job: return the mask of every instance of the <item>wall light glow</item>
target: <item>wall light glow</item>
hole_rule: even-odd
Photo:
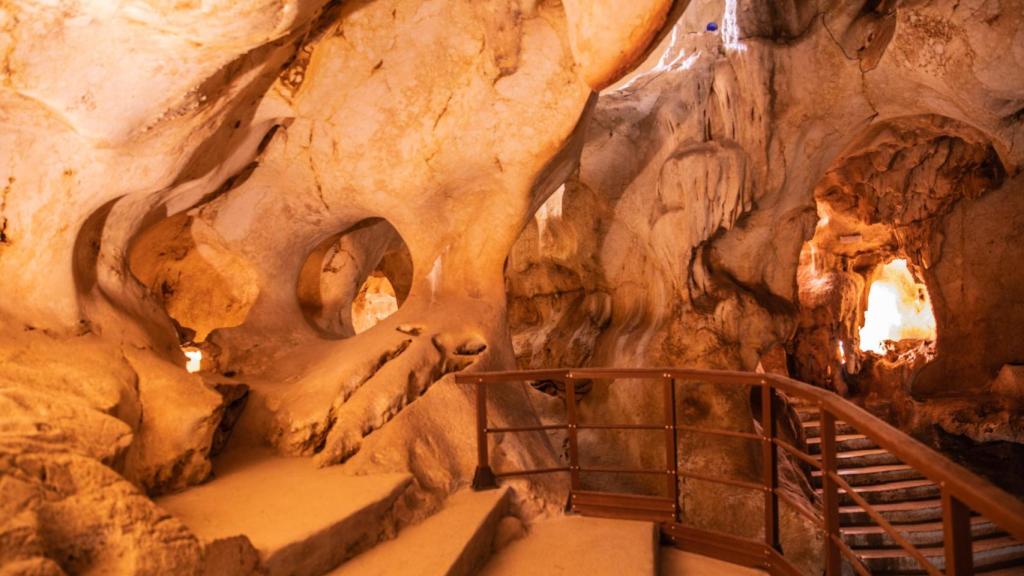
[[[194,373],[199,372],[201,368],[202,356],[203,356],[202,351],[197,348],[186,348],[182,350],[187,358],[186,369],[189,373]]]

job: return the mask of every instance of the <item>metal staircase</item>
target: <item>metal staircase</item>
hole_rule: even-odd
[[[593,368],[457,374],[457,383],[474,385],[477,401],[478,465],[473,488],[490,489],[502,478],[534,474],[565,473],[570,477],[572,511],[585,515],[650,520],[661,523],[664,538],[682,548],[729,562],[766,569],[772,574],[799,575],[799,571],[787,560],[780,543],[779,508],[784,504],[821,527],[824,539],[823,557],[826,575],[919,574],[959,576],[1024,574],[1024,503],[834,393],[781,376],[745,372],[681,369],[617,369]],[[763,538],[753,539],[690,527],[679,506],[679,478],[695,478],[764,494]],[[579,423],[576,411],[575,382],[628,380],[652,383],[663,391],[663,420],[646,424]],[[675,390],[684,381],[727,387],[746,387],[759,394],[762,426],[735,430],[700,427],[678,419]],[[581,466],[577,432],[588,428],[618,430],[664,430],[665,465],[656,469],[609,469]],[[487,392],[492,385],[524,385],[539,381],[562,382],[567,395],[565,424],[491,427],[488,421]],[[699,433],[746,439],[759,445],[763,461],[761,482],[693,473],[677,447],[680,434]],[[568,438],[568,461],[562,466],[525,470],[491,470],[488,437],[498,434],[531,433],[564,429]],[[661,475],[666,479],[667,497],[582,490],[580,473]],[[779,463],[782,453],[805,466],[817,492],[813,506],[801,506],[779,489]],[[778,407],[792,405],[800,416],[804,437],[791,444],[777,434],[777,424],[784,417]]]
[[[888,450],[878,447],[867,435],[857,434],[854,427],[843,422],[836,422],[837,474],[862,496],[938,569],[945,569],[943,514],[940,485],[909,465],[903,463]],[[873,574],[925,574],[917,561],[847,495],[840,494],[839,523],[843,541],[860,558]],[[1010,536],[995,523],[979,515],[971,515],[970,524],[974,574],[1024,574],[1024,544]],[[809,452],[813,455],[820,453],[820,424],[818,408],[799,404],[795,410],[799,414]],[[823,474],[820,470],[813,470],[812,479],[820,495]]]

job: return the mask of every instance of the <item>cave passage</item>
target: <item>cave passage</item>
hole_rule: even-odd
[[[384,273],[378,270],[371,274],[362,285],[352,304],[352,316],[353,328],[357,334],[364,332],[397,311],[399,307],[395,289]]]
[[[914,340],[934,341],[936,336],[936,324],[931,302],[926,286],[914,279],[905,259],[895,259],[878,267],[868,290],[867,307],[864,314],[864,322],[859,332],[859,346],[862,352],[872,352],[882,355],[886,354],[888,349],[887,342]]]

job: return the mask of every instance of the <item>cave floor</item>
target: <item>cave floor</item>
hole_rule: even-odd
[[[654,523],[571,516],[564,516],[535,523],[525,537],[513,542],[496,554],[480,573],[484,576],[517,576],[523,574],[542,576],[574,575],[603,576],[620,576],[624,574],[654,574],[657,566],[659,531]]]
[[[322,573],[341,562],[349,549],[371,545],[386,535],[388,513],[411,481],[411,476],[406,474],[384,474],[368,476],[349,476],[338,467],[318,468],[309,458],[285,458],[256,450],[235,450],[224,454],[217,462],[212,479],[206,483],[156,500],[160,506],[182,521],[207,544],[243,535],[248,538],[271,574],[300,572]]]
[[[680,550],[670,546],[662,546],[660,552],[660,561],[659,572],[660,576],[755,576],[768,574],[762,570],[731,564],[727,562]]]

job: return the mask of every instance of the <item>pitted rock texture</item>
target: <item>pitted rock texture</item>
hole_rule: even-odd
[[[64,486],[67,525],[24,524],[23,539],[4,540],[0,558],[26,569],[155,574],[177,561],[185,574],[199,564],[194,538],[158,516],[142,495],[185,489],[209,476],[211,452],[221,450],[233,419],[248,428],[243,438],[333,465],[354,458],[365,444],[384,443],[357,464],[368,472],[395,466],[416,473],[422,516],[470,474],[471,395],[443,377],[460,369],[511,366],[502,269],[507,254],[532,212],[562,182],[578,160],[581,120],[590,109],[591,93],[625,74],[662,35],[676,2],[661,0],[646,3],[423,0],[47,3],[24,0],[0,5],[0,148],[0,274],[4,279],[0,316],[5,438],[13,438],[11,456],[56,465],[64,455],[106,472],[113,490],[101,492],[86,484]],[[370,330],[354,336],[350,307],[367,275],[386,274],[398,292],[402,310]],[[527,397],[518,389],[495,394],[495,421],[536,422]],[[550,446],[538,439],[529,447],[511,441],[495,455],[522,462],[551,460]],[[218,394],[215,370],[252,385],[241,416],[234,397]],[[198,346],[207,374],[187,374],[182,344]],[[555,500],[540,487],[522,498],[541,510]],[[36,510],[28,499],[12,500],[11,517]],[[110,525],[82,523],[102,511]],[[431,413],[401,417],[416,403]],[[64,546],[89,552],[64,554]]]
[[[602,93],[589,126],[578,173],[568,181],[556,206],[540,211],[513,250],[507,272],[516,356],[521,368],[554,365],[635,366],[675,365],[752,370],[777,345],[785,344],[802,378],[845,392],[836,340],[854,331],[863,312],[865,279],[842,266],[839,251],[911,252],[923,280],[943,266],[938,255],[955,263],[957,248],[936,237],[957,223],[949,216],[980,204],[1020,167],[1024,83],[1008,62],[1021,63],[1023,54],[1009,38],[1020,38],[1024,27],[1019,3],[994,6],[951,2],[819,4],[816,11],[804,5],[692,2],[676,27],[666,53],[625,84]],[[644,382],[597,383],[580,402],[581,418],[594,421],[647,423],[661,419],[661,387]],[[734,519],[757,518],[755,498],[697,481],[683,481],[684,515],[700,524],[755,536],[762,527]],[[746,392],[695,383],[684,388],[677,408],[689,424],[752,430],[751,402]],[[679,451],[692,471],[757,480],[758,462],[740,442],[686,434]],[[581,441],[581,451],[595,453],[611,442],[630,446],[611,464],[650,467],[661,464],[661,446],[647,437],[593,434]],[[798,537],[783,547],[809,571],[815,563],[813,527],[794,517],[784,520]],[[827,263],[813,274],[814,285],[804,284],[801,252],[817,230],[829,232]],[[973,288],[994,303],[1024,292],[1009,261],[984,266],[1010,280]],[[992,332],[1016,350],[992,350],[992,362],[1007,362],[1024,352],[999,321]],[[946,333],[939,319],[938,357],[956,364],[959,353],[943,347],[943,336],[953,342],[959,329],[947,319]],[[967,305],[933,295],[937,318]],[[837,228],[823,227],[822,201],[834,202]],[[839,245],[839,236],[857,232],[864,237],[860,246]],[[720,16],[720,32],[705,33],[706,22]],[[998,17],[984,25],[975,17],[980,9]],[[594,480],[601,487],[643,484]],[[1007,236],[1005,226],[994,226],[991,235]],[[1020,214],[1012,207],[1003,218],[1011,220]],[[723,501],[735,511],[723,516]]]
[[[0,4],[0,220],[0,398],[6,469],[0,475],[8,538],[0,538],[0,559],[19,570],[138,573],[198,571],[202,560],[195,539],[144,497],[204,481],[235,417],[243,440],[362,473],[413,472],[408,521],[429,513],[472,473],[473,390],[452,383],[455,371],[554,365],[671,365],[751,369],[801,328],[824,343],[837,328],[802,324],[798,255],[820,225],[818,200],[826,197],[874,232],[877,245],[907,251],[935,293],[940,329],[936,363],[951,362],[966,380],[1020,359],[1016,307],[979,343],[956,318],[995,314],[1021,294],[1019,274],[1007,268],[1022,243],[987,249],[1019,228],[1019,168],[1024,157],[1022,0],[899,2],[413,0],[61,3],[15,0]],[[685,514],[699,525],[756,537],[758,497],[687,480],[683,485]],[[693,423],[756,431],[749,392],[688,383],[680,396],[680,413]],[[641,422],[660,411],[659,389],[594,382],[580,406],[586,418]],[[681,449],[694,469],[747,480],[760,477],[759,453],[742,442],[684,436]],[[518,384],[492,393],[492,425],[536,425],[560,400]],[[399,311],[357,335],[350,308],[367,276],[380,273],[394,285]],[[558,447],[539,436],[495,439],[495,467],[545,467],[558,462]],[[817,531],[790,510],[784,517],[786,551],[808,572],[816,569]],[[862,307],[846,299],[857,282],[832,265],[831,293],[817,294],[811,316],[857,315]],[[562,505],[559,480],[522,481],[518,505],[526,517]],[[653,465],[656,457],[642,438],[597,436],[583,441],[587,449],[621,441],[621,455]],[[215,388],[225,376],[250,385],[243,413]],[[201,347],[206,375],[186,372],[182,344]],[[787,471],[787,490],[802,499],[804,484]],[[914,389],[936,390],[924,369]],[[656,46],[665,47],[634,75],[632,71]],[[974,351],[976,361],[957,363],[958,349]]]
[[[201,574],[203,569],[202,549],[198,541],[180,522],[161,510],[141,492],[110,469],[91,458],[47,446],[31,446],[6,440],[0,448],[0,472],[3,476],[0,530],[0,563],[12,573],[55,574]]]

